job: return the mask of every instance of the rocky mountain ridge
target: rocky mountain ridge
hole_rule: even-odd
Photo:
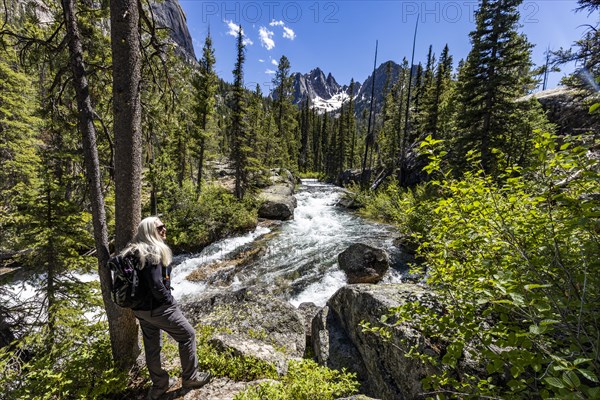
[[[348,100],[350,95],[350,84],[340,85],[330,72],[327,76],[320,68],[316,67],[308,73],[302,74],[297,72],[292,74],[293,84],[293,103],[299,105],[306,100],[310,100],[310,105],[321,112],[335,112],[341,107],[342,103]],[[401,69],[400,65],[391,60],[383,63],[376,68],[375,73],[370,75],[364,82],[354,82],[353,93],[355,104],[355,115],[360,116],[363,110],[367,110],[370,104],[371,92],[374,78],[375,87],[374,110],[376,113],[382,108],[385,85],[388,80],[388,74],[390,74],[389,83],[393,84],[398,80]]]

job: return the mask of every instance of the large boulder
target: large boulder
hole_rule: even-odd
[[[193,301],[183,304],[181,308],[192,325],[198,324],[213,326],[216,330],[211,342],[218,347],[231,350],[235,354],[254,357],[274,364],[280,373],[284,373],[289,359],[301,358],[305,351],[305,337],[304,318],[292,305],[269,294],[245,288],[235,291],[220,291],[206,294]]]
[[[433,307],[437,304],[434,295],[422,287],[412,284],[362,285],[348,285],[338,290],[329,300],[321,312],[315,318],[312,325],[313,349],[318,362],[331,368],[338,369],[344,368],[356,373],[361,386],[361,393],[386,400],[400,400],[417,398],[423,394],[421,380],[435,371],[416,360],[405,356],[410,345],[419,344],[421,350],[433,355],[437,355],[437,351],[423,344],[428,343],[410,323],[403,323],[391,329],[391,338],[386,340],[372,333],[364,332],[359,326],[362,320],[374,326],[380,325],[379,317],[387,313],[390,308],[418,300]]]
[[[196,58],[192,39],[187,26],[186,16],[181,6],[177,0],[163,0],[165,1],[150,2],[150,7],[157,25],[162,28],[166,28],[171,41],[177,45],[174,49],[189,62],[196,64]]]
[[[546,113],[548,120],[557,126],[557,132],[563,134],[578,134],[588,132],[600,133],[600,113],[590,114],[589,107],[598,100],[594,98],[595,94],[562,86],[559,87],[537,92],[520,98],[516,101],[528,101],[535,99],[539,102]]]
[[[338,264],[341,270],[345,272],[349,284],[362,283],[376,283],[380,281],[389,268],[389,258],[387,254],[384,250],[361,243],[354,243],[338,255]]]
[[[261,190],[260,197],[263,201],[258,212],[258,216],[262,218],[280,220],[286,220],[293,219],[294,210],[298,204],[294,195],[295,181],[293,176],[288,170],[282,169],[271,169],[269,179],[270,184]]]

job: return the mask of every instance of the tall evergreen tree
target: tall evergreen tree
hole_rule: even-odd
[[[39,180],[37,174],[37,168],[41,162],[38,152],[42,142],[37,138],[42,121],[36,116],[38,109],[38,100],[33,85],[26,73],[18,68],[17,55],[13,47],[3,43],[2,57],[0,57],[0,251],[21,250],[22,246],[20,239],[30,223],[28,219],[20,216],[18,211],[26,209],[25,205],[33,200],[29,196],[34,193],[39,186]]]
[[[470,33],[472,48],[459,75],[458,100],[459,110],[457,123],[459,131],[457,141],[457,155],[460,163],[468,150],[475,150],[479,152],[484,170],[490,172],[497,168],[499,153],[493,149],[508,151],[506,137],[511,136],[518,140],[526,140],[525,133],[512,135],[507,129],[514,124],[515,113],[520,105],[514,101],[526,93],[532,87],[533,81],[531,70],[532,64],[530,59],[531,47],[525,36],[517,32],[519,14],[517,9],[523,0],[483,0],[479,9],[476,13],[476,29]]]
[[[278,131],[278,139],[280,140],[283,152],[282,164],[296,171],[299,159],[298,154],[299,146],[295,137],[295,134],[298,126],[296,116],[297,108],[292,105],[292,97],[293,81],[290,72],[291,66],[287,57],[284,54],[279,61],[277,70],[273,79],[273,83],[275,87],[274,116]]]
[[[233,74],[234,78],[231,130],[230,136],[231,140],[231,156],[235,171],[235,194],[238,199],[243,199],[247,185],[247,153],[245,145],[246,127],[246,102],[245,89],[243,85],[243,66],[245,59],[245,46],[243,40],[242,26],[239,27],[237,41],[237,57]]]
[[[209,32],[205,40],[201,60],[199,61],[200,67],[199,73],[194,80],[195,94],[195,107],[194,132],[193,136],[196,142],[196,156],[198,165],[197,186],[197,191],[200,192],[207,139],[210,134],[209,127],[210,120],[215,111],[215,98],[218,85],[218,78],[214,70],[215,60],[214,50],[212,46],[212,39]]]
[[[141,103],[140,99],[141,79],[141,53],[139,19],[139,2],[132,0],[119,0],[110,2],[111,43],[113,66],[113,105],[115,148],[115,228],[116,234],[115,243],[117,251],[123,249],[133,237],[141,218],[142,141],[141,128]],[[138,329],[134,314],[129,310],[112,310],[107,307],[107,311],[111,333],[111,341],[114,357],[121,367],[130,367],[140,353],[137,334]]]
[[[352,77],[349,89],[348,111],[347,116],[347,134],[349,143],[349,147],[347,155],[348,163],[348,168],[352,169],[355,164],[354,158],[356,153],[355,149],[356,145],[356,123],[355,119],[354,94],[354,80]]]
[[[300,121],[300,130],[301,134],[300,145],[300,152],[299,165],[300,171],[305,172],[307,171],[308,163],[309,152],[310,126],[310,119],[309,100],[307,99],[302,102],[301,108]]]

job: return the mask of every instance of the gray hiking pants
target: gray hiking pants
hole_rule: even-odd
[[[162,368],[160,355],[162,342],[161,337],[161,329],[169,334],[178,344],[182,370],[182,378],[183,382],[195,379],[197,374],[198,366],[195,331],[191,325],[181,312],[178,304],[161,306],[150,311],[134,310],[134,314],[138,318],[142,330],[146,361],[150,376],[154,387],[163,388],[168,387],[169,381],[168,373]]]

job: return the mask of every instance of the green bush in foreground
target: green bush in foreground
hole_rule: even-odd
[[[89,322],[83,315],[84,310],[75,308],[63,308],[57,311],[57,329],[51,335],[46,327],[21,339],[14,347],[7,347],[0,349],[0,398],[17,400],[72,399],[96,399],[123,392],[126,388],[129,381],[127,373],[121,371],[113,364],[107,322]]]
[[[216,329],[210,326],[200,326],[196,327],[199,367],[201,370],[210,371],[214,376],[227,377],[235,381],[248,381],[266,378],[277,378],[278,375],[275,367],[267,362],[251,357],[247,357],[236,355],[231,351],[217,349],[209,341]]]
[[[428,170],[436,180],[431,181],[441,195],[432,201],[435,219],[422,239],[420,254],[424,259],[429,283],[442,299],[443,310],[436,312],[418,303],[410,303],[392,310],[383,320],[417,324],[422,333],[441,348],[439,355],[432,356],[414,346],[408,355],[435,366],[438,372],[427,377],[422,383],[433,398],[544,398],[577,399],[600,398],[599,374],[600,300],[600,214],[598,161],[590,155],[584,138],[572,138],[558,144],[558,137],[540,132],[533,141],[537,166],[525,171],[514,166],[496,181],[476,167],[458,180],[439,168],[443,155],[435,149],[439,142],[428,137],[421,147],[430,158]],[[474,360],[480,367],[468,368],[465,359]]]
[[[278,381],[265,382],[252,387],[234,397],[234,400],[332,400],[337,398],[351,395],[357,392],[358,385],[355,375],[344,371],[337,371],[319,365],[311,360],[304,359],[299,361],[290,361],[287,374]]]

